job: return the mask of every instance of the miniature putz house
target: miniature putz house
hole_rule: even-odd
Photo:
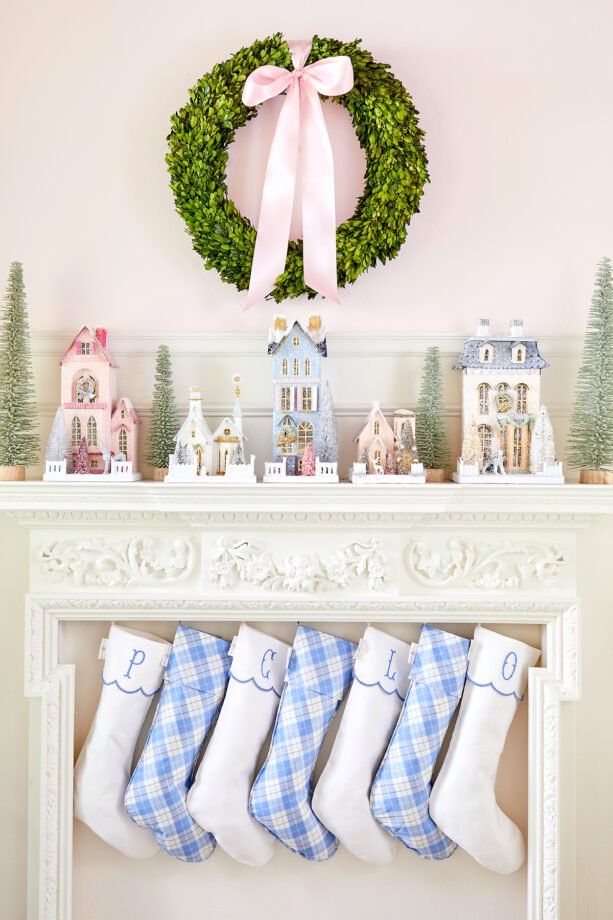
[[[269,331],[268,353],[273,357],[273,462],[285,460],[286,473],[290,475],[300,474],[302,460],[307,444],[315,439],[319,418],[321,379],[321,359],[327,357],[326,335],[319,315],[310,315],[306,331],[297,320],[288,328],[286,317],[279,315],[274,317],[273,326]]]
[[[415,427],[415,413],[410,410],[400,409],[395,411],[391,425],[387,420],[381,409],[378,401],[372,403],[371,409],[360,432],[354,440],[357,444],[357,459],[367,458],[367,473],[374,473],[379,469],[383,470],[389,457],[395,463],[395,452],[405,424],[411,424],[414,435]]]
[[[92,473],[103,473],[105,468],[105,453],[110,450],[116,454],[121,452],[136,472],[138,465],[137,430],[139,422],[138,417],[130,401],[123,396],[115,405],[116,384],[115,379],[116,366],[107,349],[107,330],[102,328],[92,329],[84,324],[60,360],[61,372],[61,405],[74,457],[84,437],[86,439],[89,463]]]
[[[224,476],[233,464],[244,465],[244,443],[246,439],[243,432],[239,385],[240,377],[236,374],[233,379],[235,386],[235,402],[232,416],[225,416],[212,432],[203,415],[201,391],[199,387],[191,387],[188,413],[175,438],[176,447],[174,455],[170,457],[167,481],[179,480],[184,481],[200,477],[217,476]]]
[[[462,353],[454,366],[463,373],[462,398],[462,421],[463,437],[466,444],[478,441],[480,455],[478,464],[480,473],[529,474],[531,470],[531,448],[532,428],[541,409],[541,370],[549,365],[540,355],[537,340],[524,335],[522,320],[511,320],[509,335],[491,335],[489,321],[483,318],[479,323],[476,335],[465,342]],[[460,460],[458,474],[462,482],[462,460]]]

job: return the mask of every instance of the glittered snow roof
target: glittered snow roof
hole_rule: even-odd
[[[473,337],[465,341],[462,352],[454,365],[455,369],[475,368],[492,369],[512,369],[517,368],[540,369],[550,366],[539,353],[538,344],[534,339],[503,337]],[[520,344],[525,347],[525,359],[519,363],[512,360],[513,348]],[[480,355],[481,348],[487,344],[492,348],[492,359],[486,362],[481,360]]]

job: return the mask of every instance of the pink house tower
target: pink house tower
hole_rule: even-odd
[[[61,374],[61,406],[70,437],[74,457],[82,438],[86,438],[92,472],[104,472],[105,463],[103,454],[104,450],[118,452],[125,445],[127,449],[123,451],[136,469],[136,429],[138,419],[129,401],[124,399],[116,403],[119,414],[113,417],[113,411],[116,395],[115,383],[116,365],[107,350],[107,331],[103,328],[94,329],[84,324],[60,360]]]

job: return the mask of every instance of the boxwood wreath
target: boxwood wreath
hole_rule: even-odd
[[[334,99],[348,110],[366,161],[364,190],[352,217],[337,228],[337,271],[339,288],[352,283],[365,271],[396,256],[405,240],[412,215],[417,212],[429,174],[417,110],[402,83],[389,70],[389,65],[375,61],[369,52],[360,47],[360,38],[348,43],[314,36],[308,63],[337,54],[351,57],[355,85],[350,92]],[[167,163],[178,213],[182,216],[207,269],[216,269],[224,281],[235,285],[239,291],[248,289],[257,229],[237,209],[228,196],[226,173],[229,146],[237,129],[257,115],[257,108],[244,106],[241,98],[246,77],[259,66],[271,64],[291,69],[291,55],[282,35],[278,33],[241,50],[203,76],[190,91],[189,102],[172,117]],[[278,302],[304,294],[314,298],[315,292],[304,284],[302,241],[290,242],[285,270],[279,277],[270,297]]]

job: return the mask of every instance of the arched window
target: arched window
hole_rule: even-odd
[[[525,348],[523,344],[519,344],[513,347],[512,357],[513,363],[524,363],[525,359]]]
[[[281,374],[285,376],[288,375],[288,360],[285,356],[282,360],[281,365]]]
[[[313,440],[313,425],[309,422],[302,422],[298,427],[298,453],[303,454],[306,448],[307,444]]]
[[[498,413],[505,413],[513,410],[513,399],[510,388],[508,383],[504,382],[497,385],[496,406]]]
[[[374,423],[373,428],[373,432],[376,437],[380,434],[380,424],[379,420],[375,420]]]
[[[482,424],[478,426],[478,432],[481,444],[482,453],[483,457],[491,456],[492,440],[492,430],[490,426]]]
[[[119,433],[118,439],[118,443],[119,451],[123,453],[127,461],[128,458],[128,443],[127,432],[125,428],[120,428]]]
[[[513,429],[513,467],[519,469],[522,465],[522,428],[518,426]]]
[[[76,416],[74,416],[72,421],[71,428],[71,433],[72,445],[74,448],[78,448],[80,444],[82,437],[82,432],[80,419]]]
[[[97,433],[97,424],[96,420],[93,416],[89,416],[87,423],[87,441],[88,447],[93,447],[97,446],[98,442]]]
[[[481,383],[478,388],[479,414],[484,415],[488,415],[490,410],[490,385],[486,383]]]
[[[298,357],[293,358],[293,374],[296,376],[300,374],[300,361]]]
[[[304,375],[306,376],[310,376],[311,372],[311,361],[309,357],[306,357],[304,361]]]
[[[517,413],[527,413],[527,399],[528,387],[525,383],[521,383],[516,386],[517,398]]]

